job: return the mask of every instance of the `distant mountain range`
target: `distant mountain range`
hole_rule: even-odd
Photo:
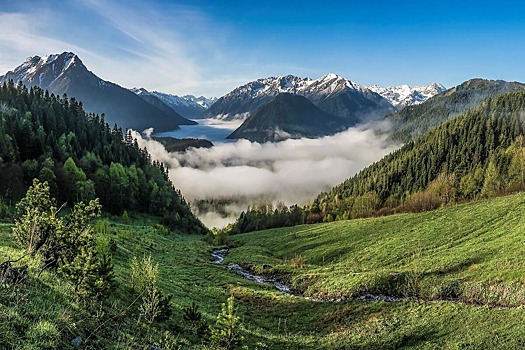
[[[254,113],[237,129],[227,138],[232,139],[236,139],[241,138],[259,142],[265,142],[269,141],[274,142],[291,138],[312,137],[316,137],[333,134],[344,129],[345,122],[343,118],[335,116],[321,110],[306,98],[302,96],[288,93],[281,93],[274,98],[268,103],[261,107]]]
[[[428,99],[447,90],[442,84],[434,83],[427,86],[418,86],[410,87],[407,85],[393,86],[385,88],[375,85],[369,87],[370,90],[377,93],[389,101],[392,105],[398,109],[401,109],[408,106],[420,104],[424,102]]]
[[[70,52],[60,54],[30,57],[18,67],[0,77],[0,84],[12,79],[16,83],[21,82],[27,86],[38,86],[60,96],[64,94],[81,101],[86,111],[100,114],[104,113],[106,122],[141,131],[151,127],[157,132],[177,129],[179,125],[192,125],[197,123],[185,118],[212,118],[228,120],[249,119],[229,138],[246,138],[253,141],[275,141],[287,138],[312,137],[330,134],[349,127],[386,116],[401,133],[411,123],[398,120],[407,113],[405,107],[414,108],[436,95],[442,96],[445,89],[442,85],[435,83],[428,86],[416,86],[411,88],[406,85],[384,88],[377,86],[366,87],[332,73],[325,75],[319,79],[303,78],[291,75],[263,78],[238,87],[219,99],[215,98],[196,97],[191,95],[180,96],[139,88],[127,89],[98,77],[86,68],[78,56]],[[419,130],[428,123],[432,124],[433,116],[429,121],[415,121],[415,129]],[[464,109],[458,108],[454,113],[459,113]]]
[[[235,89],[215,102],[202,116],[202,118],[215,118],[227,120],[244,119],[254,112],[260,107],[269,102],[276,96],[282,93],[289,93],[304,96],[320,109],[326,112],[346,119],[348,124],[355,124],[364,120],[382,115],[394,110],[390,102],[378,94],[363,86],[334,74],[328,74],[318,79],[302,78],[291,75],[265,78],[256,80]]]
[[[185,118],[194,118],[199,116],[205,112],[213,103],[217,101],[217,98],[207,98],[203,96],[197,97],[190,95],[179,96],[155,91],[148,91],[143,88],[134,88],[130,90],[145,99],[151,99],[149,96],[155,97]]]
[[[141,131],[152,126],[157,131],[168,131],[177,129],[179,125],[190,125],[195,123],[183,117],[160,101],[146,100],[137,96],[132,92],[114,83],[101,79],[87,69],[78,56],[71,52],[65,52],[61,54],[55,54],[42,57],[36,56],[31,57],[15,69],[0,77],[0,84],[12,79],[16,83],[21,82],[28,87],[38,86],[58,96],[65,94],[69,97],[73,97],[82,102],[86,111],[105,115],[105,120],[111,125],[115,123],[124,128],[130,128]]]
[[[331,130],[339,130],[382,117],[406,106],[419,104],[431,97],[444,91],[444,87],[440,84],[435,83],[428,86],[419,86],[411,88],[406,85],[395,87],[383,88],[375,86],[369,88],[334,74],[330,73],[318,79],[304,78],[291,75],[265,78],[256,80],[235,89],[219,99],[199,117],[229,120],[246,119],[247,125],[243,125],[229,138],[247,138],[251,140],[260,142],[281,139],[286,136],[293,137],[320,135],[326,135]],[[285,109],[281,98],[277,105],[284,108],[276,108],[275,104],[265,109],[268,104],[273,103],[274,99],[282,94],[290,94],[305,97],[312,104],[287,104]],[[313,122],[312,115],[318,115],[320,111],[330,114],[338,124],[337,129],[327,125],[321,132],[318,124]],[[291,134],[281,132],[290,126],[295,125]],[[306,123],[301,128],[297,128],[299,119]],[[298,112],[305,113],[304,118],[297,118]],[[293,106],[300,107],[300,110],[293,110]],[[288,118],[283,114],[283,110],[287,111]],[[308,129],[309,133],[300,132]],[[285,97],[287,103],[290,97]],[[264,112],[258,112],[264,108]]]

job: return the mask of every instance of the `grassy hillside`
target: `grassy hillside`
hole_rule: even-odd
[[[525,196],[520,194],[507,197],[461,205],[419,214],[403,214],[380,218],[346,221],[256,232],[235,236],[235,241],[242,247],[232,251],[229,258],[259,270],[288,275],[295,286],[310,296],[321,298],[349,297],[366,293],[373,293],[429,299],[457,298],[469,302],[509,305],[525,304],[525,247],[523,243],[525,239]],[[482,288],[491,290],[481,293]]]
[[[116,287],[108,299],[101,302],[84,303],[73,300],[70,286],[52,272],[45,272],[38,278],[38,264],[25,257],[20,263],[29,263],[29,280],[18,288],[2,287],[0,295],[0,349],[17,349],[89,348],[94,349],[147,349],[150,343],[163,344],[163,349],[184,348],[207,349],[206,341],[198,338],[190,331],[182,317],[184,308],[195,300],[210,325],[229,295],[234,295],[243,327],[243,347],[249,349],[455,349],[520,348],[525,344],[524,307],[515,307],[525,300],[522,284],[525,270],[524,245],[525,219],[522,215],[525,202],[525,195],[515,195],[419,214],[404,214],[381,218],[338,222],[256,232],[234,236],[230,252],[225,262],[238,262],[259,272],[284,276],[308,295],[325,298],[356,295],[366,292],[405,296],[418,295],[427,301],[408,298],[401,302],[364,302],[350,299],[337,303],[312,301],[299,296],[283,295],[272,287],[245,280],[229,271],[224,266],[211,264],[210,246],[195,235],[161,232],[147,219],[136,219],[130,225],[115,221],[107,234],[118,244],[114,255]],[[150,328],[143,323],[130,283],[129,261],[132,256],[140,257],[150,253],[154,261],[160,264],[159,284],[163,292],[173,294],[171,319]],[[0,260],[22,256],[22,251],[11,237],[9,225],[0,226]],[[85,341],[80,347],[72,346],[70,341],[79,336]],[[439,300],[452,297],[453,292],[462,302]],[[173,341],[170,346],[161,342],[167,337]],[[476,300],[485,305],[470,304]]]

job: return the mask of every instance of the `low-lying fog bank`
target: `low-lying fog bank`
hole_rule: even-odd
[[[197,214],[208,227],[221,227],[234,220],[243,210],[261,200],[282,201],[287,205],[307,203],[321,192],[328,190],[398,147],[386,142],[387,134],[378,135],[371,127],[359,127],[350,129],[336,135],[314,139],[305,139],[287,140],[282,142],[260,144],[242,140],[232,143],[221,143],[209,149],[191,149],[184,153],[168,153],[161,144],[151,139],[141,137],[139,133],[134,134],[141,148],[146,147],[154,159],[162,162],[169,167],[169,174],[172,181],[190,203],[201,200],[216,200],[220,205],[220,209],[213,205],[204,206]]]

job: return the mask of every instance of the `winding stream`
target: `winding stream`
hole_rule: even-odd
[[[283,293],[289,295],[301,296],[308,300],[319,302],[340,302],[345,300],[344,298],[332,299],[318,299],[309,297],[305,297],[298,291],[293,289],[277,280],[254,274],[243,268],[239,265],[234,263],[230,263],[226,266],[228,270],[232,271],[248,280],[263,284],[271,284],[278,290]],[[380,295],[364,294],[353,299],[363,301],[381,302],[379,301],[388,302],[399,302],[408,300],[402,298],[390,296]],[[218,264],[222,264],[229,251],[227,248],[212,250],[211,254],[214,259],[211,263]]]

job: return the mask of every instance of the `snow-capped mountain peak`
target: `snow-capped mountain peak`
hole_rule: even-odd
[[[211,106],[218,98],[207,98],[203,96],[196,97],[191,95],[178,96],[156,91],[149,91],[144,88],[132,88],[131,91],[140,96],[146,96],[150,95],[155,97],[162,101],[162,102],[181,115],[187,118],[193,118],[201,114]]]
[[[203,96],[196,97],[192,95],[185,95],[181,98],[187,101],[193,102],[207,109],[218,99],[216,97],[208,98],[207,98]]]
[[[71,52],[66,52],[59,54],[52,54],[41,57],[37,56],[28,57],[22,64],[6,74],[14,78],[15,81],[21,81],[30,86],[37,85],[46,88],[54,81],[74,66],[77,66],[85,69],[85,67],[77,55]]]
[[[392,110],[391,104],[385,99],[364,86],[346,79],[334,73],[329,73],[317,79],[305,78],[292,75],[276,76],[258,79],[236,88],[218,100],[203,116],[227,120],[244,119],[263,105],[267,103],[278,95],[284,93],[295,94],[305,97],[314,104],[321,103],[327,112],[339,116],[356,120],[364,116],[375,114],[371,110],[377,107],[378,114]]]
[[[386,88],[376,85],[370,86],[369,89],[377,93],[386,99],[395,107],[399,109],[407,106],[419,104],[424,102],[428,99],[446,90],[444,86],[438,83],[433,83],[429,85],[417,86],[411,87],[405,84],[398,86],[391,86]]]
[[[344,90],[349,89],[361,92],[369,92],[369,89],[359,84],[346,79],[334,73],[329,73],[317,79],[304,78],[291,75],[263,78],[253,81],[238,88],[225,95],[225,98],[231,98],[238,97],[243,99],[248,98],[254,99],[266,96],[276,96],[281,93],[287,93],[296,94],[308,97],[312,95],[326,97]]]

